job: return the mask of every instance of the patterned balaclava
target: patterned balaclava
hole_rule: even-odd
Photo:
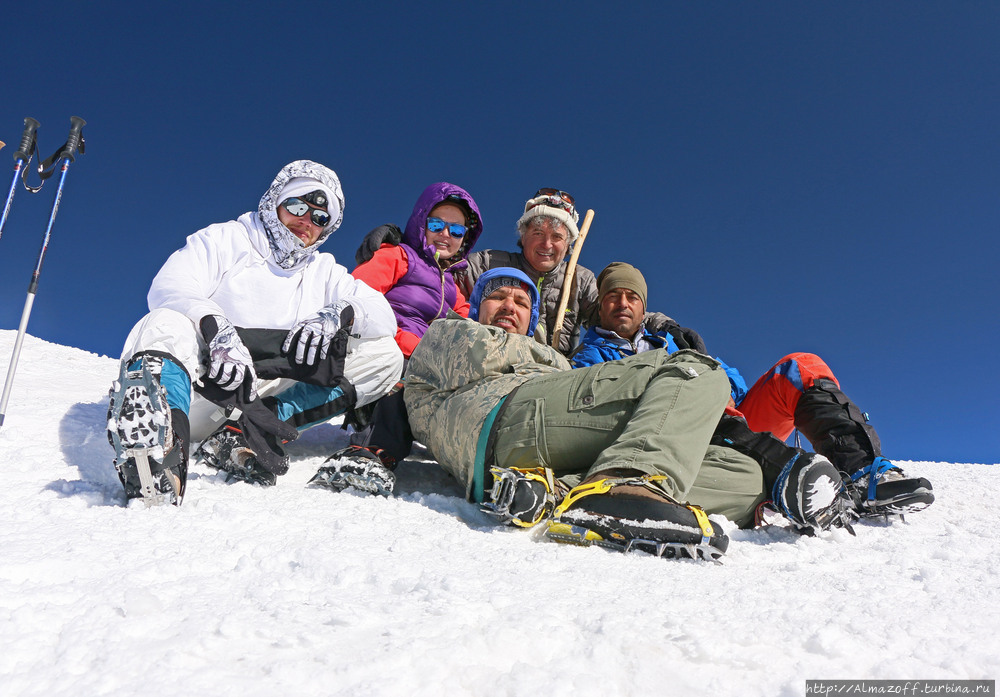
[[[340,182],[335,172],[325,166],[309,160],[297,160],[282,168],[267,191],[260,200],[258,211],[276,262],[280,267],[287,270],[297,267],[337,229],[342,221],[345,202]],[[278,219],[277,206],[287,198],[321,189],[326,195],[329,203],[327,210],[331,217],[330,221],[313,244],[306,246]]]

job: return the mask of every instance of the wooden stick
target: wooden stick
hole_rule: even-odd
[[[553,331],[552,346],[558,350],[558,344],[565,319],[565,312],[567,308],[574,275],[580,253],[594,216],[594,211],[590,208],[586,214],[577,240],[566,269],[560,302],[556,314],[556,323]]]

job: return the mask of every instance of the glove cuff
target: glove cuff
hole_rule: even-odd
[[[355,316],[355,311],[353,306],[349,302],[343,301],[344,305],[340,311],[340,328],[346,331],[350,334],[353,327]]]
[[[206,315],[200,321],[199,326],[202,336],[206,342],[210,342],[216,336],[224,329],[232,326],[230,321],[225,317],[221,315]]]

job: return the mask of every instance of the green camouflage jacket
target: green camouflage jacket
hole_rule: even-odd
[[[536,376],[570,369],[570,364],[560,353],[526,336],[513,334],[466,319],[443,319],[432,322],[411,356],[406,370],[404,397],[411,428],[415,438],[429,448],[438,462],[462,483],[469,494],[479,436],[486,418],[502,399],[518,386]]]

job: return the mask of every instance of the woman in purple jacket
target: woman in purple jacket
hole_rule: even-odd
[[[401,245],[382,244],[369,261],[361,264],[352,272],[353,276],[385,295],[395,313],[398,324],[396,340],[405,357],[409,356],[431,321],[445,316],[450,307],[463,317],[468,316],[468,302],[456,285],[453,274],[467,267],[466,258],[482,232],[481,216],[474,200],[463,188],[444,182],[429,185],[420,196],[407,223]]]
[[[446,316],[449,309],[466,318],[469,312],[469,304],[452,276],[467,266],[467,257],[484,229],[477,204],[464,188],[445,182],[438,182],[427,187],[417,200],[398,245],[383,244],[370,259],[356,267],[352,275],[386,296],[397,320],[396,341],[407,360],[432,321]],[[397,462],[408,455],[412,441],[401,392],[397,390],[377,403],[370,427],[354,434],[351,446],[332,455],[313,479],[313,483],[337,490],[352,487],[386,495],[391,494],[395,479],[392,471]]]

